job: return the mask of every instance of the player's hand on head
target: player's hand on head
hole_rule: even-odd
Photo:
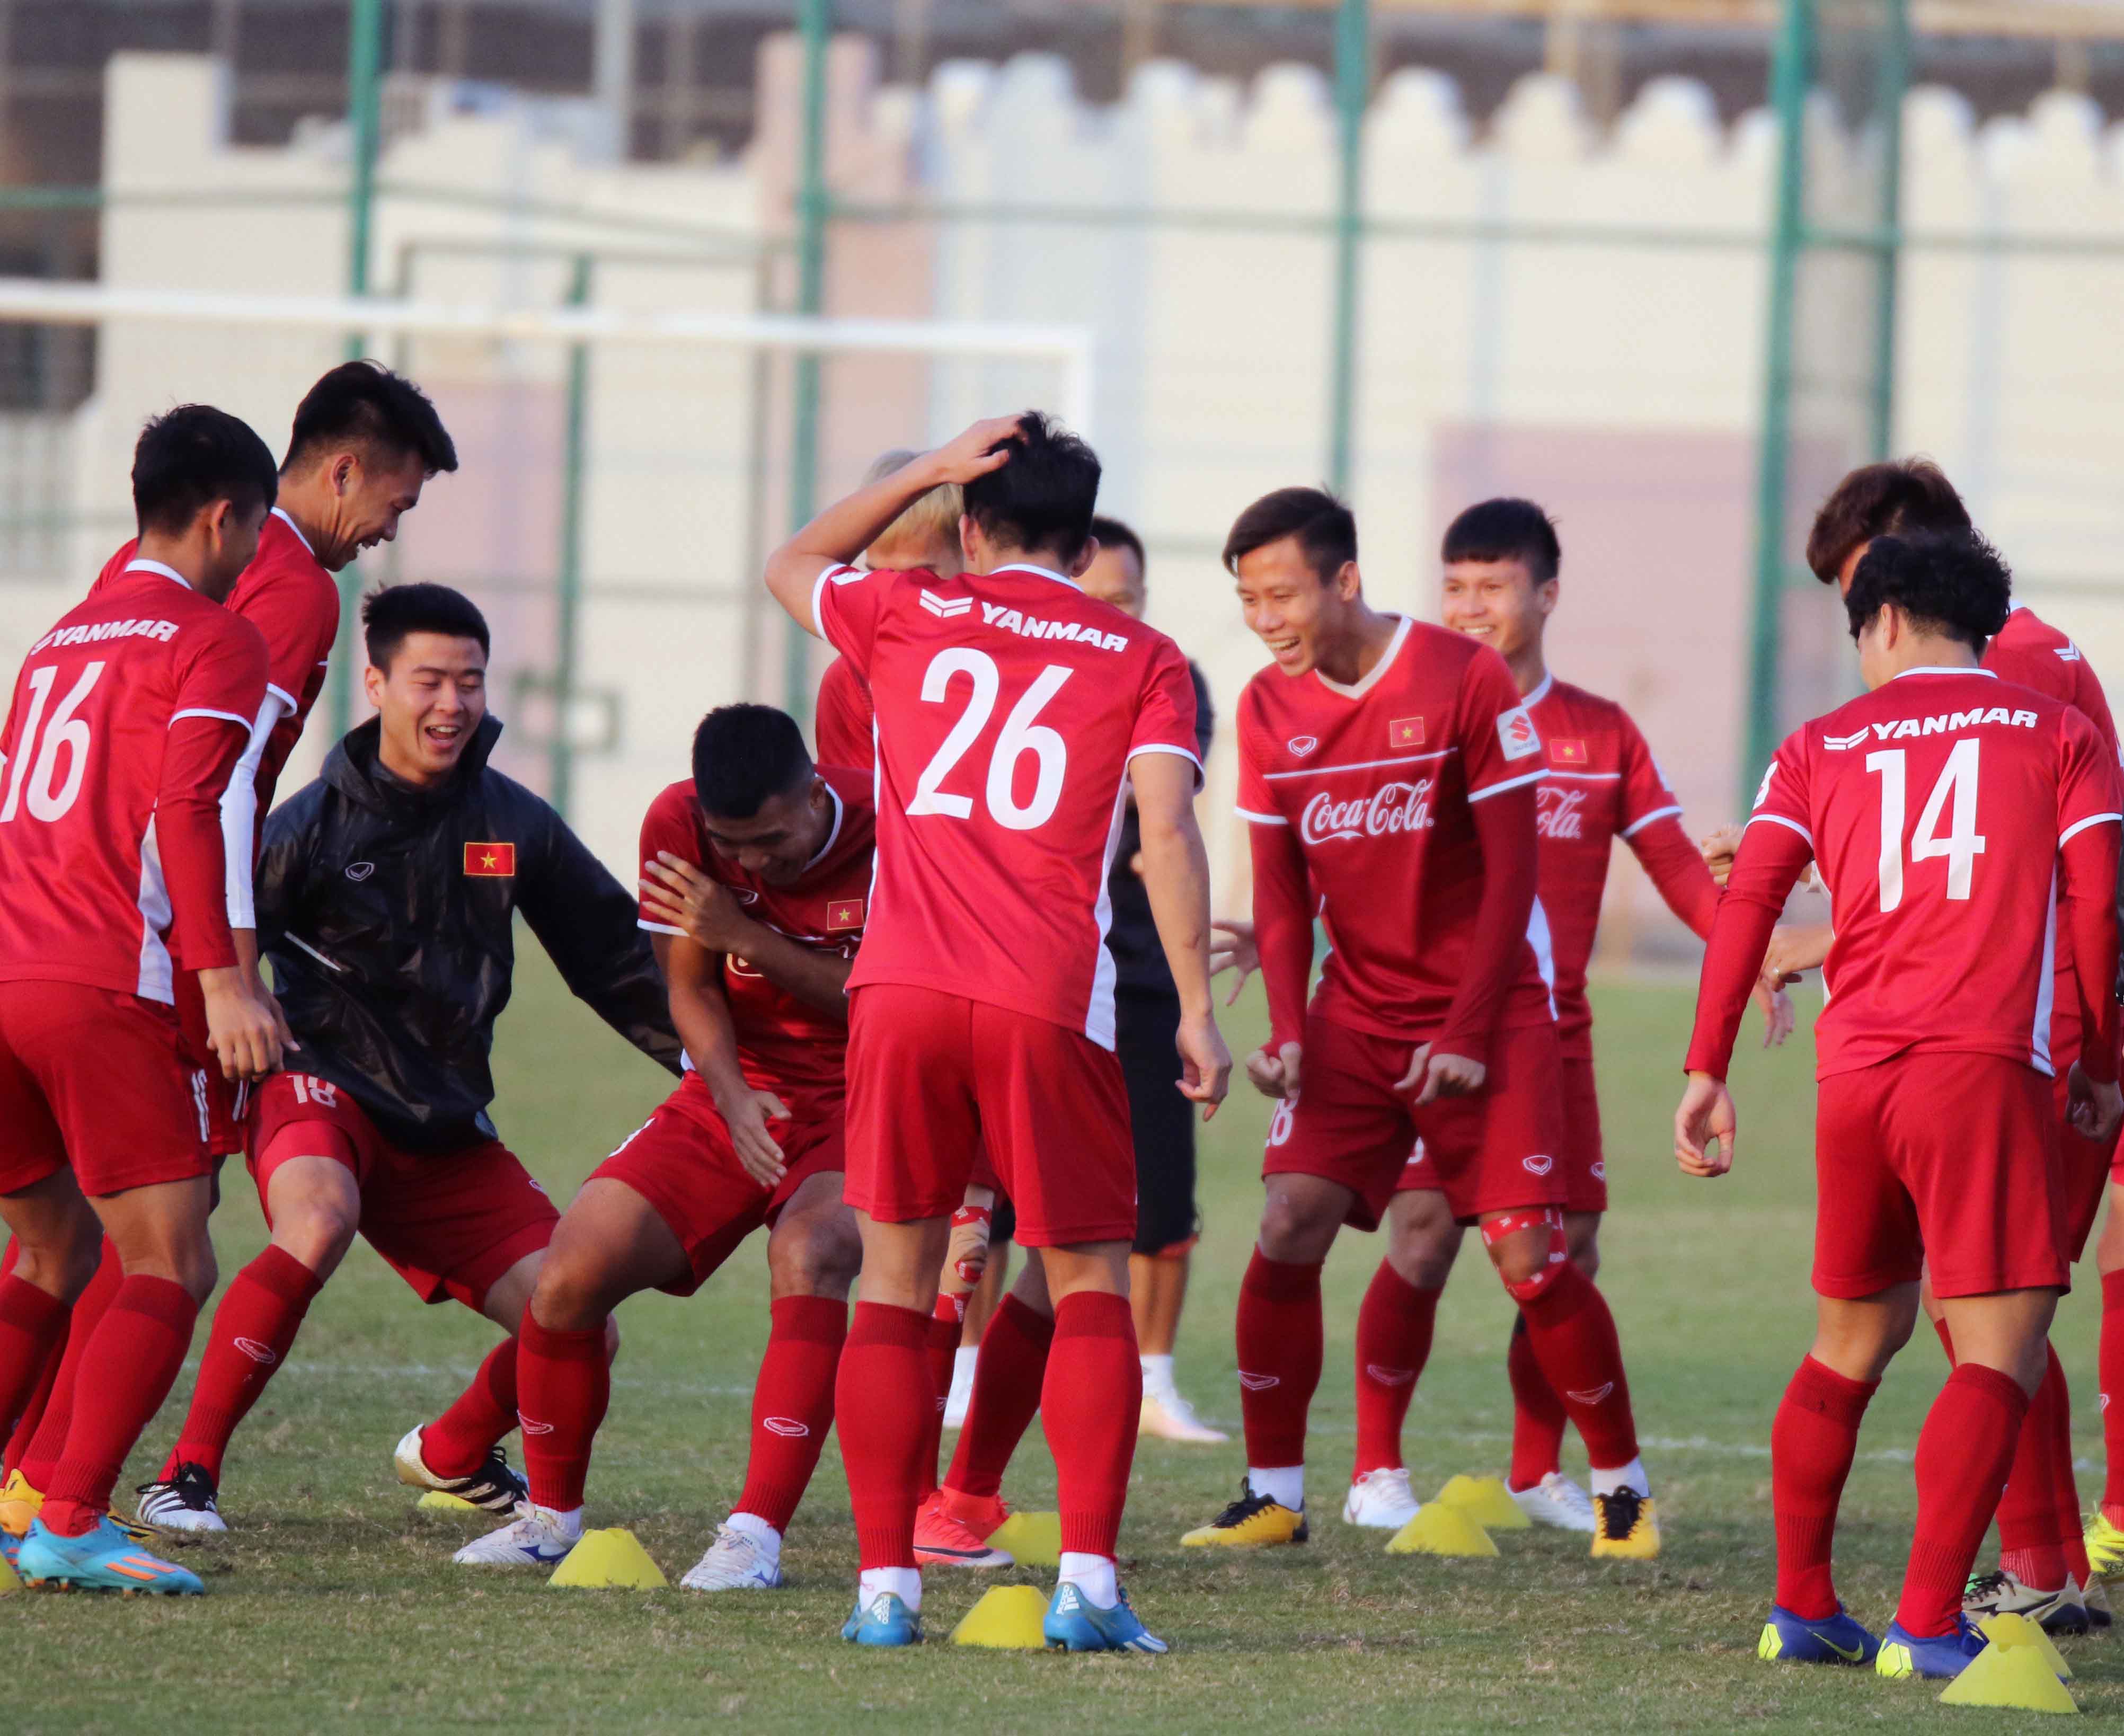
[[[1704,861],[1716,882],[1722,887],[1726,884],[1745,828],[1738,823],[1731,823],[1715,829],[1699,842],[1699,848]]]
[[[1010,458],[1020,434],[1018,416],[1012,415],[980,420],[935,451],[931,456],[938,472],[937,481],[963,486],[1001,467]]]
[[[1232,1064],[1230,1052],[1212,1016],[1207,1013],[1182,1018],[1176,1044],[1182,1065],[1182,1077],[1177,1086],[1183,1096],[1204,1105],[1203,1120],[1212,1119],[1228,1092]]]
[[[1433,1044],[1421,1045],[1412,1055],[1408,1069],[1394,1086],[1398,1092],[1415,1093],[1414,1103],[1420,1106],[1443,1097],[1471,1095],[1481,1091],[1487,1080],[1487,1064],[1467,1057],[1436,1050]]]
[[[1736,1124],[1732,1100],[1724,1081],[1703,1074],[1692,1074],[1675,1115],[1675,1150],[1678,1164],[1685,1174],[1709,1180],[1726,1174],[1732,1166]]]
[[[1212,978],[1230,970],[1236,974],[1224,1003],[1228,1006],[1235,1004],[1249,977],[1259,969],[1260,958],[1252,922],[1238,918],[1213,918],[1210,957]]]
[[[698,867],[670,852],[660,852],[656,860],[644,863],[638,889],[644,907],[654,918],[680,930],[697,944],[712,952],[739,951],[749,920],[731,890],[706,875]]]
[[[2104,1145],[2114,1138],[2120,1125],[2124,1124],[2124,1093],[2116,1083],[2097,1083],[2086,1074],[2078,1062],[2074,1063],[2068,1073],[2067,1120],[2081,1138]]]

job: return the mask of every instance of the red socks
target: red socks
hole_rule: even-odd
[[[2065,1523],[2057,1509],[2060,1481],[2056,1461],[2061,1424],[2069,1429],[2069,1398],[2062,1368],[2051,1350],[2042,1381],[2030,1401],[1997,1510],[2001,1566],[2029,1585],[2046,1591],[2062,1588],[2067,1569],[2062,1546]],[[2076,1531],[2077,1499],[2075,1490],[2071,1511]],[[2071,1476],[2069,1457],[2063,1471],[2068,1484]]]
[[[1879,1383],[1852,1382],[1810,1356],[1803,1360],[1788,1386],[1776,1415],[1771,1440],[1773,1500],[1776,1541],[1776,1603],[1805,1621],[1828,1620],[1839,1608],[1831,1570],[1833,1541],[1840,1496],[1852,1466],[1863,1415]]]
[[[424,1427],[421,1456],[431,1471],[445,1476],[469,1476],[480,1467],[490,1450],[519,1424],[518,1340],[513,1336],[500,1340],[490,1352],[464,1392],[440,1417]],[[596,1332],[602,1357],[604,1340],[602,1325]]]
[[[219,1480],[227,1446],[234,1431],[261,1394],[291,1345],[322,1282],[302,1261],[270,1244],[230,1284],[214,1316],[199,1376],[180,1437],[161,1475],[171,1478],[181,1462],[198,1462]]]
[[[556,1330],[540,1326],[527,1307],[517,1338],[505,1340],[488,1358],[473,1386],[444,1419],[467,1408],[474,1391],[488,1387],[477,1405],[491,1405],[499,1375],[491,1382],[488,1372],[504,1349],[509,1349],[509,1381],[512,1398],[522,1406],[522,1447],[530,1497],[534,1504],[562,1513],[581,1508],[594,1438],[608,1408],[611,1387],[605,1325],[582,1330]],[[484,1433],[485,1438],[469,1463],[456,1462],[447,1471],[432,1447],[440,1423],[424,1429],[421,1456],[430,1469],[444,1475],[470,1475],[506,1428],[487,1433],[485,1423],[468,1429],[460,1446]],[[515,1392],[520,1376],[520,1400]]]
[[[1597,1471],[1628,1466],[1638,1455],[1627,1378],[1614,1319],[1601,1293],[1578,1268],[1566,1262],[1539,1296],[1520,1304],[1533,1356],[1586,1444],[1590,1465]]]
[[[1056,1464],[1062,1551],[1114,1557],[1140,1424],[1141,1372],[1130,1304],[1125,1295],[1079,1292],[1059,1301],[1041,1404],[1045,1430]]]
[[[1308,1409],[1322,1372],[1323,1335],[1321,1292],[1322,1263],[1296,1264],[1273,1261],[1256,1248],[1243,1278],[1238,1297],[1235,1337],[1248,1465],[1267,1470],[1304,1464]]]
[[[996,1497],[1009,1461],[1040,1407],[1047,1361],[1055,1329],[1055,1321],[1007,1293],[983,1333],[967,1413],[945,1482],[955,1492],[982,1498]]]
[[[94,1277],[74,1303],[64,1350],[58,1363],[40,1409],[32,1406],[17,1429],[16,1462],[33,1488],[46,1490],[64,1448],[70,1426],[78,1368],[87,1345],[117,1293],[125,1275],[114,1245],[104,1238],[100,1262]]]
[[[71,1312],[70,1305],[12,1274],[0,1278],[0,1426],[12,1429],[45,1382],[60,1354]]]
[[[2113,1523],[2124,1520],[2124,1270],[2103,1274],[2103,1311],[2098,1358],[2101,1415],[2104,1438],[2107,1474],[2102,1505]]]
[[[1563,1403],[1539,1368],[1523,1316],[1515,1319],[1508,1346],[1507,1373],[1515,1406],[1509,1487],[1520,1491],[1537,1486],[1548,1473],[1559,1471],[1562,1444],[1567,1419]]]
[[[1440,1291],[1411,1286],[1383,1260],[1367,1289],[1358,1312],[1355,1342],[1357,1443],[1351,1480],[1373,1470],[1402,1466],[1402,1430],[1409,1404],[1430,1353]]]
[[[963,1327],[964,1298],[939,1295],[930,1320],[928,1335],[928,1354],[932,1386],[937,1401],[926,1429],[923,1453],[922,1494],[925,1497],[936,1489],[944,1413],[950,1391],[956,1356]]]
[[[842,1430],[841,1441],[862,1569],[914,1568],[913,1539],[914,1516],[926,1480],[920,1460],[935,1402],[928,1350],[932,1319],[923,1312],[886,1304],[858,1302],[839,1365],[834,1401],[837,1415],[862,1419],[859,1429]]]
[[[848,1325],[846,1302],[819,1297],[792,1295],[772,1302],[770,1335],[755,1383],[751,1414],[751,1443],[744,1488],[733,1510],[758,1517],[778,1532],[786,1530],[809,1483],[833,1423],[836,1373]]]
[[[1971,1363],[1957,1365],[1928,1414],[1916,1449],[1915,1468],[1918,1499],[1916,1532],[1896,1620],[1916,1637],[1937,1637],[1954,1630],[1970,1569],[1999,1502],[2030,1401],[2018,1383],[2000,1371]]]
[[[198,1307],[184,1287],[165,1279],[135,1274],[124,1279],[104,1317],[84,1349],[66,1448],[47,1485],[41,1516],[49,1530],[60,1536],[82,1536],[101,1521],[125,1459],[167,1396],[179,1371],[195,1325]]]

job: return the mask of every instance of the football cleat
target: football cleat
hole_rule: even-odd
[[[681,1588],[700,1593],[735,1589],[773,1589],[785,1583],[778,1562],[770,1560],[757,1538],[726,1525],[720,1527],[714,1542],[696,1565],[680,1579]]]
[[[2039,1623],[2046,1633],[2056,1634],[2085,1634],[2091,1622],[2083,1593],[2069,1575],[2062,1588],[2046,1591],[2029,1585],[2004,1569],[1973,1576],[1966,1588],[1962,1607],[1969,1621],[1980,1624],[1991,1616],[2013,1612]]]
[[[963,1523],[951,1515],[942,1503],[932,1500],[917,1511],[914,1536],[914,1555],[918,1566],[945,1566],[985,1569],[1014,1566],[1016,1559],[1008,1551],[991,1546]]]
[[[1399,1531],[1414,1518],[1421,1504],[1412,1493],[1406,1468],[1378,1468],[1365,1473],[1351,1485],[1342,1512],[1344,1522],[1360,1527]]]
[[[1304,1510],[1293,1511],[1267,1496],[1253,1494],[1249,1482],[1243,1477],[1241,1494],[1206,1525],[1187,1532],[1180,1541],[1183,1546],[1257,1547],[1307,1542],[1309,1533]]]
[[[1150,1634],[1133,1612],[1125,1591],[1118,1591],[1116,1605],[1103,1608],[1084,1598],[1078,1586],[1066,1582],[1058,1585],[1041,1626],[1043,1636],[1049,1649],[1074,1652],[1122,1651],[1163,1655],[1172,1649],[1168,1643]]]
[[[33,1523],[16,1555],[16,1570],[27,1587],[117,1592],[124,1595],[201,1595],[204,1588],[200,1578],[183,1568],[148,1554],[107,1516],[89,1532],[78,1537],[61,1537],[49,1532],[40,1519]]]
[[[880,1647],[905,1647],[922,1643],[923,1635],[919,1613],[909,1611],[898,1594],[881,1592],[866,1607],[859,1602],[842,1630],[843,1640],[858,1645]]]
[[[2082,1599],[2086,1608],[2091,1628],[2104,1631],[2112,1626],[2113,1617],[2104,1583],[2098,1576],[2092,1576],[2080,1586]]]
[[[0,1483],[0,1532],[8,1533],[19,1541],[26,1532],[40,1510],[44,1497],[40,1492],[30,1485],[18,1468],[8,1472],[3,1483]]]
[[[563,1524],[557,1513],[526,1503],[513,1522],[472,1541],[456,1551],[451,1558],[458,1565],[502,1567],[552,1567],[562,1561],[580,1539],[580,1523],[572,1528]]]
[[[1883,1677],[1945,1680],[1957,1677],[1989,1642],[1965,1617],[1958,1617],[1956,1630],[1944,1635],[1924,1638],[1911,1635],[1897,1622],[1892,1622],[1882,1637],[1875,1663],[1876,1672]]]
[[[1835,1616],[1825,1621],[1808,1621],[1774,1604],[1759,1639],[1758,1656],[1766,1661],[1863,1667],[1874,1662],[1881,1643],[1840,1605]]]
[[[3,1528],[0,1528],[0,1560],[3,1560],[10,1570],[16,1569],[22,1538]]]
[[[513,1513],[520,1504],[529,1504],[529,1491],[522,1478],[510,1466],[499,1446],[491,1449],[482,1464],[471,1475],[451,1477],[430,1471],[421,1456],[422,1425],[417,1425],[399,1441],[392,1459],[399,1480],[411,1487],[449,1494],[488,1512]]]
[[[1514,1502],[1534,1525],[1588,1534],[1595,1532],[1596,1522],[1592,1500],[1584,1489],[1558,1471],[1547,1472],[1539,1483],[1523,1490],[1507,1489]]]
[[[1011,1508],[999,1494],[985,1496],[973,1495],[944,1486],[931,1494],[918,1514],[918,1523],[933,1508],[959,1523],[978,1538],[985,1541],[1011,1517]]]
[[[2112,1523],[2104,1508],[2098,1506],[2084,1527],[2083,1543],[2094,1574],[2099,1579],[2124,1574],[2124,1528]],[[0,1499],[4,1499],[5,1490],[0,1489]]]
[[[162,1531],[194,1534],[224,1532],[228,1528],[218,1511],[216,1480],[204,1466],[192,1461],[179,1463],[174,1477],[139,1485],[137,1510],[141,1524]]]
[[[1661,1546],[1654,1500],[1626,1486],[1608,1494],[1592,1497],[1597,1522],[1590,1552],[1593,1558],[1642,1560],[1656,1559]]]
[[[1175,1390],[1167,1389],[1161,1391],[1144,1391],[1140,1416],[1140,1434],[1182,1443],[1210,1444],[1227,1443],[1229,1434],[1202,1423],[1191,1403]]]

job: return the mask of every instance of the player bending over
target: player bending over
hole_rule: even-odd
[[[428,1303],[452,1297],[506,1330],[464,1393],[438,1419],[408,1431],[394,1454],[401,1480],[507,1513],[524,1494],[497,1444],[517,1423],[516,1332],[559,1214],[490,1121],[491,1032],[512,992],[513,916],[520,911],[574,992],[638,1048],[675,1071],[679,1058],[658,973],[627,894],[543,801],[486,763],[502,726],[486,712],[487,624],[468,598],[439,584],[406,584],[374,593],[364,603],[366,695],[379,713],[334,747],[320,777],[269,819],[256,884],[259,933],[298,1045],[300,1070],[275,1074],[255,1096],[246,1124],[247,1162],[272,1233],[270,1246],[234,1279],[220,1303],[168,1476],[142,1488],[142,1516],[168,1530],[219,1531],[220,1467],[230,1438],[287,1354],[308,1307],[359,1232]]]
[[[1868,693],[1788,736],[1765,777],[1713,924],[1676,1127],[1677,1160],[1692,1175],[1722,1175],[1733,1162],[1736,1116],[1724,1081],[1740,1011],[1788,893],[1812,861],[1832,890],[1831,996],[1817,1024],[1817,1335],[1781,1404],[1771,1438],[1778,1590],[1759,1648],[1765,1659],[1875,1663],[1886,1676],[1953,1677],[1985,1643],[1962,1608],[1965,1583],[2004,1486],[2032,1396],[2046,1376],[2047,1329],[2068,1274],[2059,1221],[2065,1209],[2051,1076],[2052,949],[2071,951],[2083,1046],[2067,1085],[2073,1122],[2089,1138],[2112,1138],[2124,1112],[2116,1080],[2118,831],[2114,758],[2080,713],[1980,667],[1984,645],[2008,622],[2009,575],[1990,546],[1967,533],[1877,537],[1857,564],[1844,601]],[[1916,1446],[1917,1529],[1895,1618],[1878,1642],[1837,1600],[1830,1569],[1835,1514],[1867,1403],[1915,1325],[1922,1271],[1944,1311],[1957,1360]]]
[[[228,863],[248,861],[250,809],[241,761],[266,697],[266,651],[256,627],[220,607],[251,561],[277,486],[270,452],[247,426],[218,410],[186,406],[148,425],[136,447],[132,482],[140,541],[123,578],[87,598],[35,641],[16,681],[0,753],[0,1209],[18,1250],[14,1272],[0,1279],[0,1419],[12,1421],[62,1351],[72,1306],[95,1272],[104,1235],[115,1249],[122,1275],[78,1358],[78,1396],[38,1513],[11,1556],[25,1581],[104,1590],[200,1593],[197,1576],[143,1553],[105,1513],[124,1459],[172,1386],[217,1273],[207,1226],[212,1189],[204,1078],[173,1010],[176,971],[196,973],[212,1058],[231,1080],[256,1080],[279,1063],[283,1041],[277,1014],[244,978],[231,932]],[[225,842],[220,816],[232,789],[237,827]]]
[[[1142,1382],[1127,1295],[1127,1255],[1136,1220],[1125,1086],[1112,1051],[1115,1016],[1102,894],[1127,791],[1136,795],[1152,906],[1182,1001],[1178,1090],[1210,1108],[1223,1096],[1229,1062],[1209,1004],[1207,864],[1191,808],[1199,769],[1185,660],[1170,640],[1080,592],[1100,471],[1091,449],[1036,414],[980,423],[947,445],[829,508],[770,558],[768,586],[799,625],[825,636],[868,682],[876,712],[879,866],[866,942],[852,976],[847,1189],[864,1239],[863,1283],[836,1385],[842,1433],[862,1561],[857,1608],[843,1633],[856,1643],[899,1646],[921,1638],[914,1529],[935,1391],[926,1349],[938,1273],[980,1142],[1017,1211],[1020,1239],[1041,1250],[1056,1315],[1042,1398],[1063,1515],[1061,1578],[1044,1625],[1048,1643],[1075,1649],[1166,1650],[1135,1616],[1116,1581],[1114,1555],[1136,1434]],[[965,486],[964,573],[861,572],[846,564],[919,495],[946,481]]]
[[[1256,1086],[1279,1101],[1269,1132],[1259,1242],[1241,1287],[1236,1340],[1248,1467],[1238,1499],[1183,1543],[1247,1547],[1306,1540],[1304,1467],[1307,1415],[1323,1358],[1320,1272],[1341,1226],[1378,1228],[1419,1138],[1454,1218],[1478,1224],[1492,1264],[1524,1317],[1531,1354],[1587,1445],[1595,1498],[1595,1555],[1656,1555],[1659,1538],[1613,1318],[1595,1283],[1566,1256],[1560,1071],[1555,1023],[1534,950],[1537,786],[1545,772],[1542,738],[1501,657],[1464,636],[1372,609],[1363,595],[1352,514],[1321,490],[1293,487],[1266,495],[1239,515],[1224,550],[1247,622],[1276,660],[1248,683],[1239,701],[1240,811],[1251,823],[1256,927],[1271,1020],[1270,1041],[1247,1063]],[[1333,941],[1318,991],[1307,1006],[1316,907]]]
[[[838,768],[815,770],[794,720],[764,705],[735,705],[709,712],[693,738],[692,778],[670,786],[652,804],[641,828],[641,927],[651,932],[688,1064],[679,1089],[591,1175],[560,1222],[519,1330],[519,1386],[529,1503],[513,1523],[458,1551],[456,1561],[482,1565],[550,1565],[563,1559],[581,1537],[584,1491],[594,1438],[609,1401],[607,1324],[621,1301],[650,1287],[688,1297],[758,1228],[766,1226],[772,1328],[753,1395],[751,1448],[743,1493],[712,1546],[681,1584],[701,1591],[778,1587],[782,1536],[807,1485],[833,1422],[834,1382],[860,1249],[853,1215],[843,1203],[847,976],[862,934],[872,873],[873,814],[867,777]]]

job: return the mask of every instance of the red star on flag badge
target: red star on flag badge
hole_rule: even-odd
[[[828,907],[827,926],[829,932],[861,928],[864,925],[867,901],[862,898],[848,898],[833,903]]]
[[[513,877],[515,866],[515,846],[513,842],[467,842],[463,847],[463,871],[468,877]]]
[[[1395,748],[1417,748],[1423,745],[1425,739],[1424,720],[1419,716],[1392,720],[1389,725],[1389,745]]]
[[[1562,765],[1584,765],[1589,761],[1587,750],[1583,739],[1554,738],[1549,741],[1550,757],[1553,763]]]

